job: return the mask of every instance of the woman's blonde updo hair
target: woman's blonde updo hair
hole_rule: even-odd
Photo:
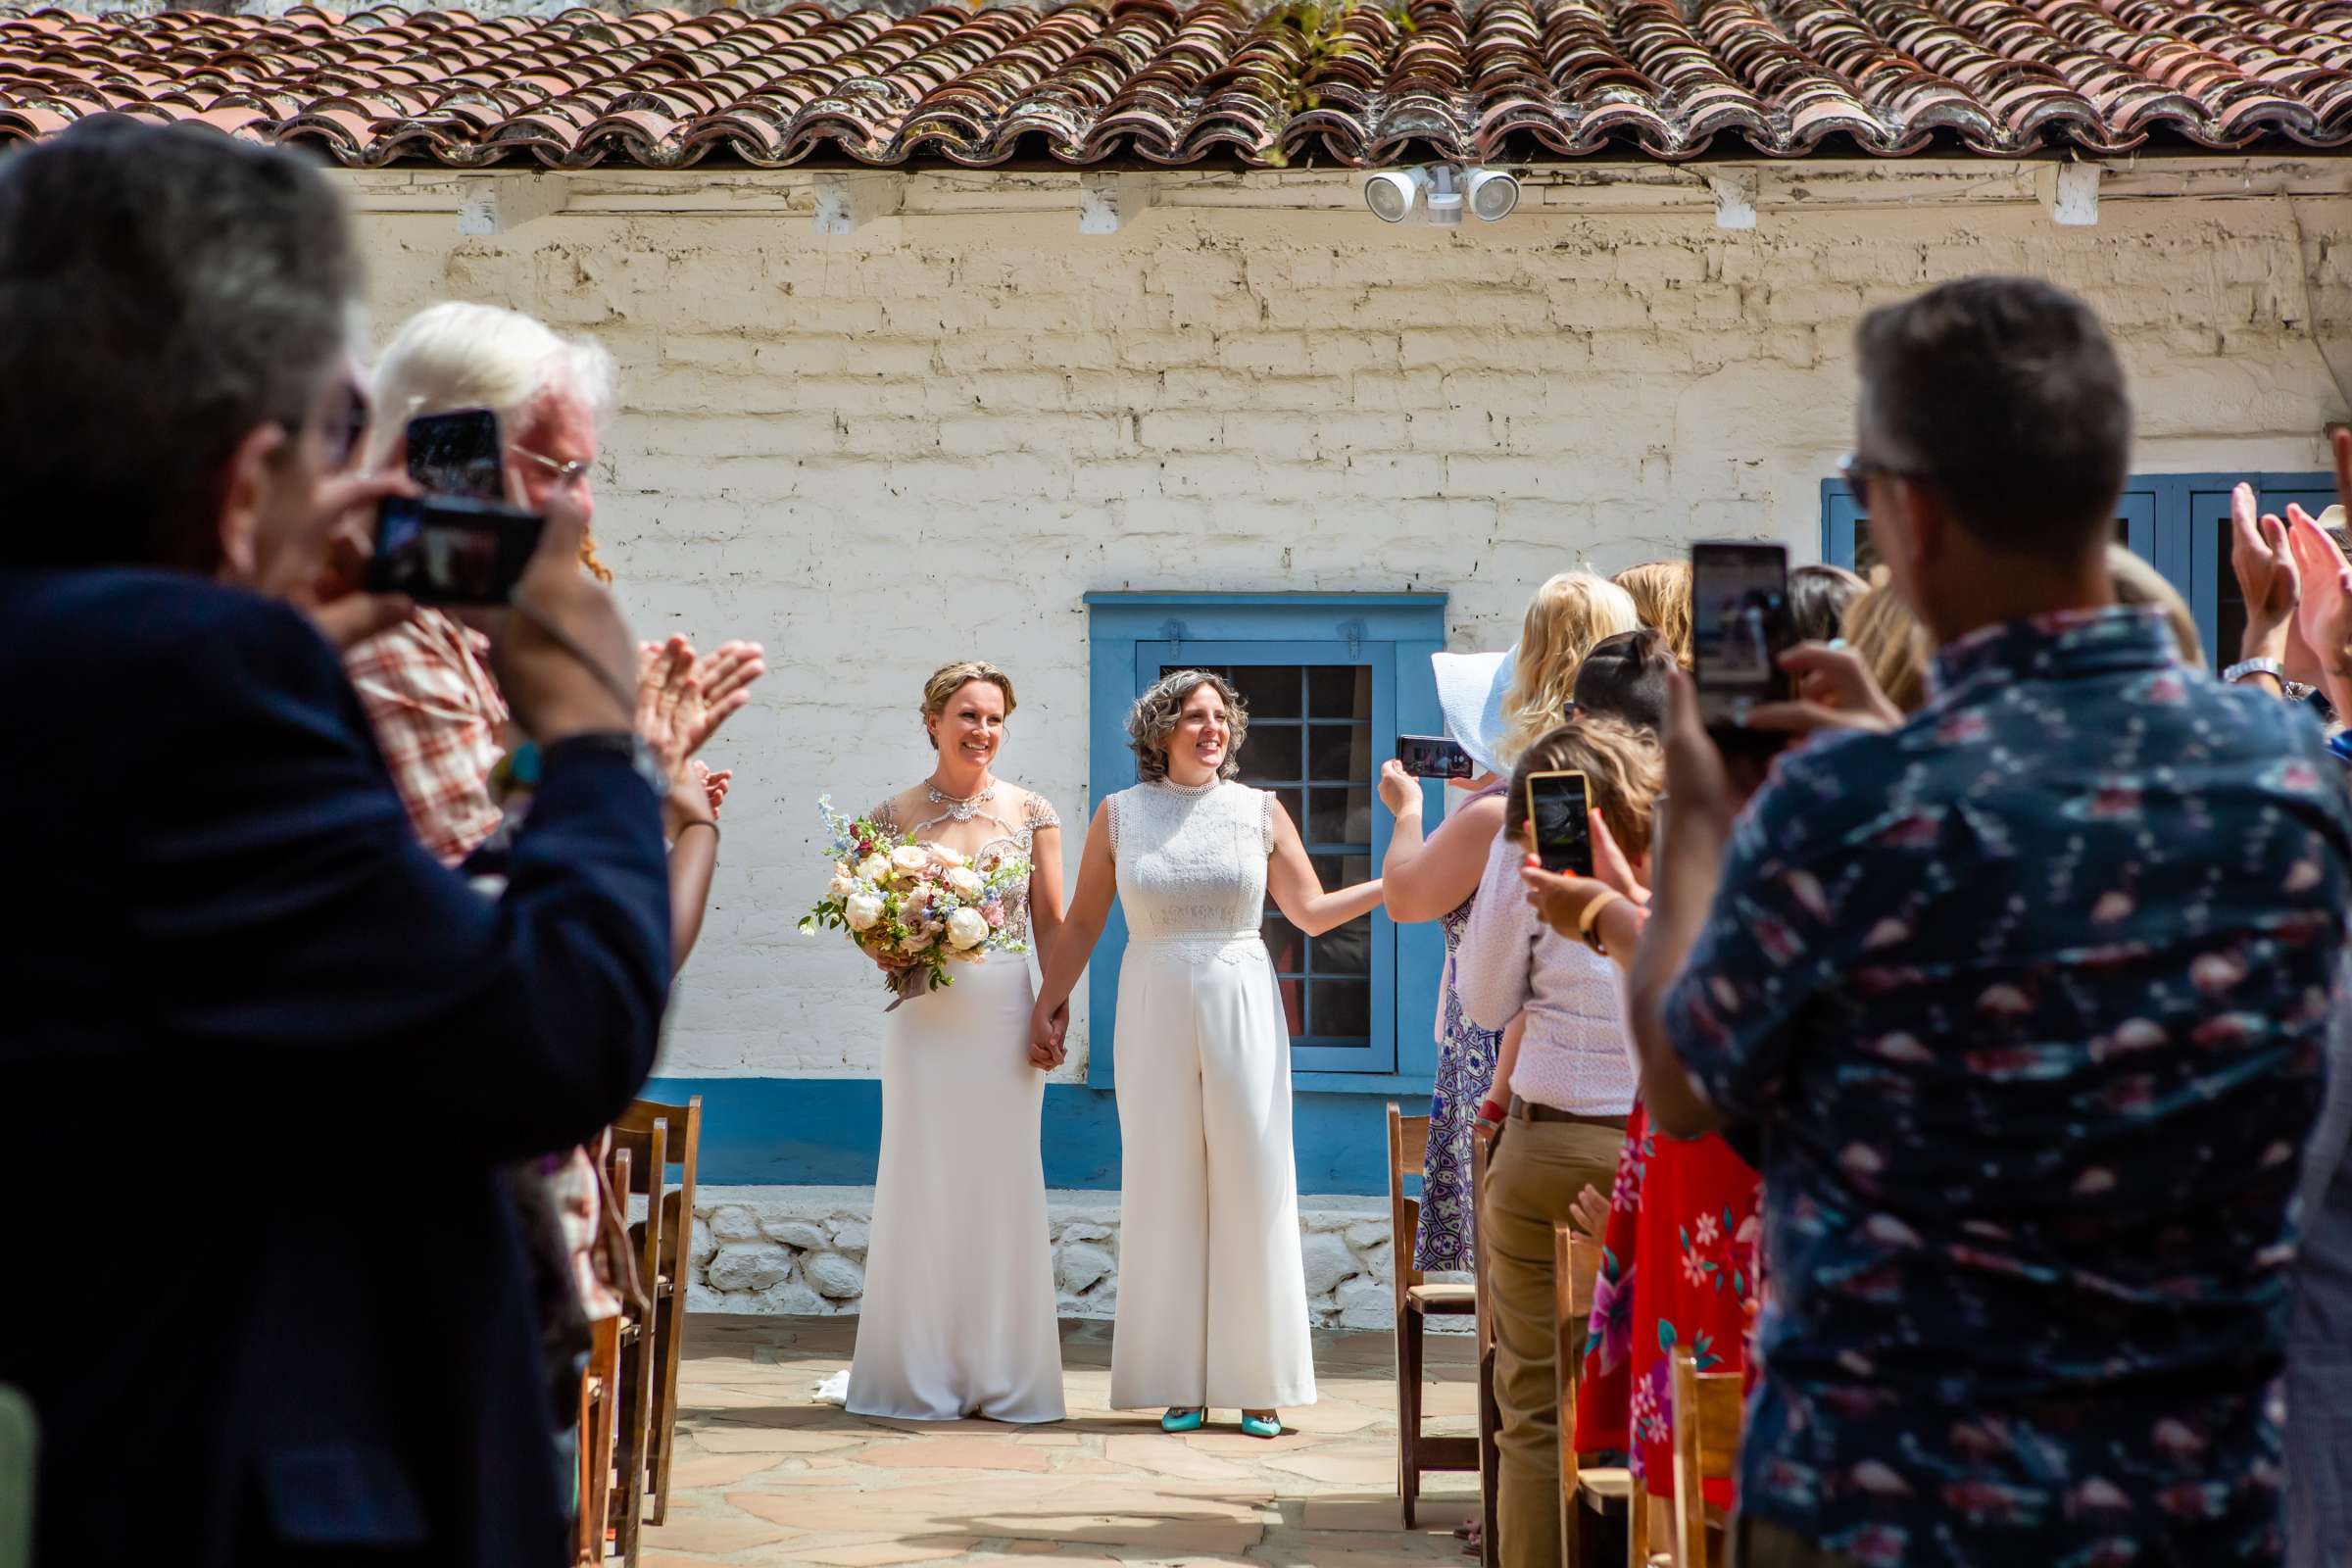
[[[949,704],[960,689],[974,682],[985,682],[998,688],[1003,695],[1005,714],[1008,718],[1018,706],[1010,676],[997,666],[984,661],[962,661],[943,666],[929,677],[924,688],[922,710],[927,737],[930,733],[930,722],[943,716]],[[937,747],[936,736],[930,736],[933,747]]]
[[[1573,570],[1553,576],[1536,592],[1525,614],[1514,674],[1502,708],[1505,732],[1495,749],[1497,760],[1507,766],[1538,737],[1558,725],[1584,659],[1593,645],[1610,636],[1638,629],[1642,623],[1634,601],[1625,589],[1589,571]]]
[[[2176,645],[2176,661],[2188,668],[2207,668],[2201,638],[2188,604],[2155,566],[2120,544],[2109,544],[2108,563],[2117,602],[2123,606],[2159,608],[2167,617]]]
[[[1165,676],[1138,699],[1127,720],[1128,743],[1135,757],[1139,778],[1148,783],[1167,778],[1168,743],[1192,695],[1204,686],[1217,691],[1227,710],[1228,744],[1217,776],[1227,781],[1239,776],[1240,758],[1248,727],[1248,711],[1238,692],[1223,676],[1203,670],[1183,670]]]
[[[1874,573],[1872,583],[1846,610],[1842,623],[1843,638],[1895,708],[1907,715],[1923,706],[1927,697],[1927,675],[1932,654],[1927,634],[1906,603],[1896,594],[1883,567]]]
[[[1688,671],[1692,662],[1692,572],[1688,561],[1656,561],[1626,568],[1611,579],[1631,596],[1642,622],[1665,635],[1679,664]]]

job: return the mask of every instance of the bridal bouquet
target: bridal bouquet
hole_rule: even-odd
[[[1031,871],[1027,859],[1013,855],[979,864],[952,850],[917,844],[910,835],[899,836],[863,817],[848,818],[835,810],[828,796],[818,803],[831,835],[832,875],[824,897],[799,924],[805,935],[827,929],[845,930],[859,950],[892,969],[889,986],[901,999],[954,983],[949,964],[976,960],[993,952],[1021,953],[1026,946],[1003,934],[1007,922],[1006,897],[1024,885]]]

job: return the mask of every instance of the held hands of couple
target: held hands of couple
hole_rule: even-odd
[[[1029,1061],[1042,1070],[1051,1070],[1061,1065],[1066,1058],[1065,1041],[1069,1017],[1067,999],[1049,1010],[1041,1003],[1032,1014]]]

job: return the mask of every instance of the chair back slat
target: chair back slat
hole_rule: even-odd
[[[1406,1292],[1423,1283],[1423,1275],[1411,1265],[1416,1252],[1420,1201],[1405,1195],[1404,1177],[1423,1173],[1430,1118],[1403,1116],[1398,1105],[1391,1102],[1387,1106],[1389,1152],[1389,1175],[1396,1307],[1400,1316],[1406,1309]]]
[[[1735,1473],[1743,1418],[1743,1378],[1739,1372],[1701,1374],[1691,1353],[1678,1349],[1671,1355],[1674,1461],[1674,1526],[1673,1558],[1676,1568],[1706,1568],[1713,1559],[1709,1555],[1704,1482],[1728,1479]]]
[[[616,1122],[611,1131],[612,1147],[614,1151],[625,1151],[632,1156],[627,1171],[629,1185],[625,1190],[618,1185],[619,1176],[615,1175],[615,1195],[634,1194],[651,1196],[660,1193],[667,1156],[666,1120],[656,1118],[643,1130],[626,1127]]]

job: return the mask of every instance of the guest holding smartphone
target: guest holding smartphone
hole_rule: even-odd
[[[1644,733],[1613,719],[1593,717],[1552,729],[1525,751],[1504,800],[1504,828],[1492,849],[1456,958],[1456,985],[1471,1021],[1497,1030],[1525,1012],[1524,1038],[1509,1079],[1509,1114],[1495,1140],[1481,1221],[1496,1343],[1495,1394],[1500,1412],[1499,1556],[1510,1568],[1549,1568],[1560,1560],[1556,1511],[1559,1432],[1554,1383],[1553,1225],[1572,1218],[1572,1201],[1588,1185],[1606,1192],[1614,1177],[1636,1083],[1623,1026],[1618,972],[1601,953],[1546,929],[1524,899],[1518,869],[1530,847],[1528,778],[1543,772],[1581,771],[1592,808],[1611,824],[1619,842],[1645,849],[1662,764],[1655,742]]]

